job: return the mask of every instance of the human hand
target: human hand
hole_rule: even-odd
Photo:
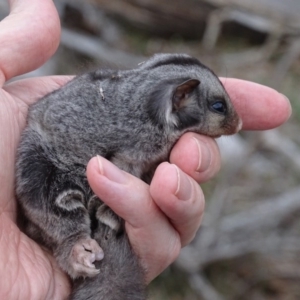
[[[10,0],[12,14],[0,24],[0,82],[3,87],[0,91],[0,216],[0,299],[63,299],[69,294],[70,288],[67,276],[61,272],[50,254],[22,233],[15,224],[16,220],[16,202],[14,196],[14,173],[15,155],[21,132],[25,125],[28,105],[45,94],[59,87],[71,78],[65,77],[49,77],[23,80],[4,85],[6,81],[15,76],[33,70],[46,61],[56,49],[59,41],[59,22],[55,8],[51,0]],[[208,180],[216,174],[220,167],[220,158],[217,146],[213,139],[189,133],[183,136],[172,151],[170,161],[179,167],[164,162],[159,166],[150,187],[136,178],[119,170],[109,162],[101,158],[104,175],[99,174],[98,162],[94,157],[89,163],[87,173],[91,186],[98,195],[102,199],[126,220],[126,228],[133,246],[138,253],[147,269],[147,280],[150,281],[172,262],[177,257],[181,247],[190,242],[199,226],[204,208],[204,197],[198,183]],[[290,109],[288,102],[278,93],[270,89],[250,83],[226,79],[226,86],[243,121],[245,129],[266,129],[280,125],[287,119]],[[127,184],[117,184],[119,176],[126,176]],[[273,115],[269,120],[265,115]],[[126,198],[126,202],[120,202]]]
[[[46,93],[61,86],[68,79],[59,77],[32,79],[4,85],[6,81],[15,76],[33,70],[45,62],[55,51],[59,43],[60,27],[58,16],[52,1],[48,0],[10,0],[11,15],[0,22],[0,82],[2,89],[0,89],[0,279],[0,299],[64,299],[69,293],[70,288],[68,278],[57,266],[53,257],[21,232],[16,225],[16,203],[14,193],[14,183],[15,155],[21,132],[25,125],[28,105]]]

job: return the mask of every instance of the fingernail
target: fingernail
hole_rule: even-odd
[[[127,182],[127,177],[124,171],[121,170],[113,164],[107,160],[99,156],[97,156],[98,165],[98,169],[100,174],[106,177],[110,180],[114,182],[122,184],[126,184]]]
[[[196,171],[201,172],[203,172],[207,170],[211,164],[211,152],[206,143],[194,137],[193,138],[193,139],[195,142],[198,149],[198,166],[196,170]]]
[[[175,194],[178,198],[179,200],[186,201],[190,199],[191,199],[192,193],[192,183],[190,179],[187,175],[184,175],[182,171],[175,165],[172,165],[175,167],[177,175],[177,188]]]

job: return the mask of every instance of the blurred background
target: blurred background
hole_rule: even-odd
[[[154,53],[163,52],[184,52],[194,56],[213,69],[219,76],[245,79],[273,87],[288,97],[292,103],[293,115],[287,124],[278,129],[262,132],[243,132],[235,136],[218,139],[223,159],[223,168],[216,179],[202,186],[206,195],[207,203],[203,224],[192,244],[184,248],[178,260],[150,285],[150,299],[191,300],[244,300],[276,299],[285,300],[300,299],[300,223],[298,219],[300,215],[300,93],[300,0],[294,0],[139,0],[92,0],[54,0],[61,18],[62,28],[61,45],[51,60],[39,69],[24,76],[36,76],[58,74],[77,74],[96,67],[125,68],[133,67]],[[8,14],[8,7],[5,0],[0,0],[0,20]]]

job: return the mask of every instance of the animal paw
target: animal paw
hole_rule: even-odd
[[[103,250],[94,239],[88,238],[82,238],[73,246],[70,257],[69,265],[72,270],[68,272],[71,277],[76,278],[81,276],[84,277],[92,277],[97,275],[101,271],[95,267],[94,262],[97,261],[102,260],[104,256]]]

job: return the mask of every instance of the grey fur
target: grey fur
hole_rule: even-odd
[[[52,250],[60,266],[75,280],[77,289],[73,294],[73,299],[145,299],[143,271],[131,249],[121,220],[94,195],[88,184],[85,173],[87,163],[95,155],[104,156],[122,169],[140,178],[149,183],[158,164],[167,160],[170,151],[174,144],[184,132],[193,131],[214,137],[237,132],[241,123],[222,84],[214,73],[194,58],[181,54],[160,54],[154,56],[135,69],[122,71],[106,70],[98,70],[77,77],[60,89],[49,94],[30,107],[28,118],[28,125],[23,133],[18,153],[16,187],[16,192],[20,208],[20,225],[29,236]],[[111,217],[120,224],[119,229],[106,227],[105,220]],[[120,268],[120,278],[115,277],[109,268]],[[96,200],[99,205],[97,212],[89,206]],[[110,287],[110,281],[114,286],[112,294],[106,294]],[[126,298],[124,292],[130,288],[130,295]],[[102,238],[109,236],[108,241]]]

